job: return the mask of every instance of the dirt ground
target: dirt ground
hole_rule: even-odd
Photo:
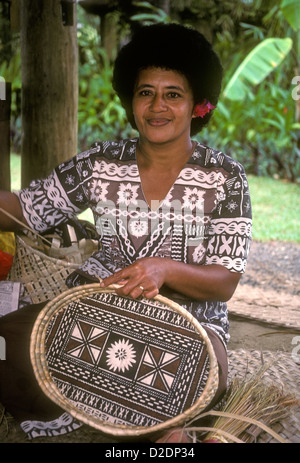
[[[288,304],[294,312],[300,311],[300,244],[277,242],[265,243],[253,242],[246,272],[240,283],[241,290],[246,289],[249,304],[266,297],[268,301],[268,294],[274,301],[274,295],[280,294],[280,304]],[[230,313],[230,330],[231,338],[228,346],[229,350],[245,349],[291,352],[293,347],[292,340],[295,335],[300,333],[299,328],[286,328],[277,324],[253,320]],[[114,440],[103,436],[95,430],[85,426],[67,435],[49,439],[43,438],[33,439],[37,443],[105,443],[115,442]],[[2,410],[0,404],[0,442],[7,443],[29,442],[14,422],[14,420]]]

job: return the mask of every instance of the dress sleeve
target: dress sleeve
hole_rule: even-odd
[[[15,193],[19,198],[24,216],[31,228],[39,233],[44,232],[67,221],[75,216],[75,215],[89,207],[88,191],[89,183],[93,170],[93,164],[91,155],[95,150],[92,149],[77,155],[68,161],[61,164],[45,179],[32,181],[29,186]]]
[[[243,166],[237,162],[233,162],[231,172],[222,185],[218,187],[217,205],[213,212],[209,232],[209,239],[206,258],[206,264],[219,264],[224,266],[231,271],[241,273],[245,272],[252,236],[252,213],[250,196],[248,183]]]

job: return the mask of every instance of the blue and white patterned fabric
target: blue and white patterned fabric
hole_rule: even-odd
[[[93,211],[96,227],[100,236],[99,249],[75,272],[68,278],[67,283],[70,287],[103,278],[143,257],[164,257],[194,265],[220,264],[233,272],[244,273],[251,241],[252,217],[248,183],[243,166],[224,153],[205,146],[197,142],[192,154],[163,201],[149,205],[144,196],[136,156],[137,138],[115,142],[98,142],[90,149],[61,164],[45,179],[32,182],[30,186],[18,192],[24,215],[31,227],[38,232],[43,232],[68,220],[89,207]],[[226,344],[228,340],[228,325],[227,306],[225,302],[191,300],[180,294],[164,293],[188,310],[203,324],[216,331]]]

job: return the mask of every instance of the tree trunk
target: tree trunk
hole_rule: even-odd
[[[20,0],[21,48],[22,82],[22,172],[21,181],[23,187],[28,185],[31,180],[47,176],[54,167],[69,158],[77,152],[78,73],[78,57],[76,23],[76,4],[72,2],[62,2],[58,0]],[[63,5],[68,6],[65,11]]]
[[[109,13],[105,14],[100,14],[100,27],[101,45],[105,50],[108,58],[110,62],[114,61],[116,57],[117,47],[117,32],[118,16],[113,13]]]

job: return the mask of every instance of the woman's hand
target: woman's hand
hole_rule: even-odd
[[[150,299],[156,296],[159,292],[159,290],[164,283],[165,279],[166,265],[167,261],[163,258],[153,257],[138,259],[136,262],[108,277],[103,280],[101,284],[102,287],[106,287],[112,284],[119,284],[121,287],[115,291],[121,296],[129,296],[133,298],[139,297],[142,295]]]
[[[121,288],[116,290],[119,295],[136,298],[142,295],[148,298],[154,298],[163,284],[172,290],[182,294],[192,299],[210,301],[228,301],[232,296],[240,279],[241,274],[230,271],[222,265],[213,264],[207,265],[193,265],[175,261],[169,258],[164,258],[152,257],[139,259],[133,264],[105,279],[101,284],[104,287],[113,284],[121,285]]]

